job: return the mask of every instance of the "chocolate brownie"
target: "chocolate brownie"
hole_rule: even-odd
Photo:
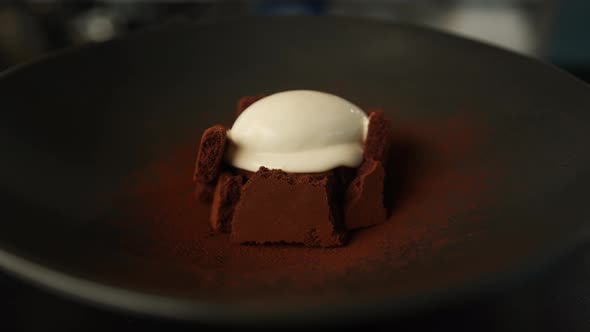
[[[346,199],[344,204],[345,210],[345,222],[346,228],[350,230],[375,225],[385,221],[386,217],[386,210],[383,201],[385,172],[381,162],[373,160],[366,160],[359,169],[357,177],[353,180],[346,193]]]
[[[279,170],[271,170],[261,167],[259,171],[254,174],[243,187],[240,200],[236,206],[232,222],[231,240],[238,243],[263,244],[269,243],[302,244],[309,246],[316,246],[329,247],[342,245],[345,240],[345,234],[340,220],[332,199],[332,192],[334,177],[332,172],[316,175],[288,174]]]
[[[372,110],[368,112],[369,116],[369,124],[364,146],[364,159],[371,159],[385,163],[388,155],[391,141],[391,123],[385,116],[383,110]]]

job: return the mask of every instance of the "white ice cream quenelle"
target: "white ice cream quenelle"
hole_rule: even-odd
[[[363,144],[367,134],[368,118],[361,109],[343,98],[323,92],[304,90],[295,90],[277,93],[266,97],[252,104],[238,117],[228,134],[229,143],[225,159],[235,167],[254,172],[262,166],[272,169],[280,169],[287,172],[300,173],[323,172],[339,166],[357,167],[361,164],[363,157]]]

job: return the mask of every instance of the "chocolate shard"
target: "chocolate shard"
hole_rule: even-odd
[[[288,174],[280,170],[271,170],[261,167],[243,186],[240,199],[235,209],[232,223],[231,240],[238,243],[261,244],[275,243],[294,244],[303,244],[307,246],[324,247],[342,246],[345,242],[346,235],[333,202],[332,193],[334,178],[333,173],[311,174]]]
[[[265,95],[261,94],[253,96],[245,96],[239,99],[237,104],[236,111],[236,117],[237,117],[247,108],[255,102],[265,97]]]
[[[195,167],[193,179],[196,182],[211,183],[216,180],[221,170],[227,137],[226,136],[227,129],[220,125],[216,125],[209,128],[203,133],[200,144]]]
[[[384,114],[383,110],[371,110],[367,112],[369,115],[369,122],[367,135],[364,146],[364,156],[365,160],[374,160],[379,161],[384,164],[388,156],[391,143],[391,137],[392,133],[391,124]]]
[[[360,167],[357,175],[348,188],[345,201],[345,225],[348,230],[366,227],[381,223],[386,220],[386,210],[384,204],[384,189],[385,171],[381,162],[374,160],[366,160]]]
[[[215,191],[213,195],[210,218],[210,223],[213,230],[219,232],[225,232],[227,233],[231,231],[231,223],[235,207],[240,198],[241,189],[243,184],[243,177],[240,175],[233,175],[229,173],[222,173],[219,177]]]

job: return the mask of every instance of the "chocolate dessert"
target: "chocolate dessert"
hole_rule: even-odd
[[[261,96],[244,97],[238,102],[236,121],[231,129],[218,125],[209,128],[202,134],[194,174],[197,198],[211,203],[210,225],[214,231],[229,233],[231,241],[242,244],[300,244],[317,247],[331,247],[345,245],[348,231],[381,223],[387,219],[384,201],[385,162],[389,151],[391,126],[381,110],[366,113],[342,98],[315,91],[297,90],[278,93],[267,97]]]
[[[339,219],[332,193],[334,186],[334,178],[332,174],[308,175],[288,174],[280,170],[272,170],[262,167],[259,171],[252,175],[246,184],[242,187],[241,196],[238,203],[235,207],[232,223],[231,238],[234,242],[245,243],[302,243],[308,246],[337,246],[343,244],[345,233]]]

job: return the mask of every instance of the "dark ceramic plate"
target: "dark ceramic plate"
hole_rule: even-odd
[[[483,44],[418,27],[348,19],[286,18],[282,19],[253,19],[217,24],[176,23],[119,40],[68,51],[7,72],[0,76],[1,136],[0,191],[3,217],[0,222],[0,266],[10,273],[78,298],[136,312],[200,321],[242,323],[259,321],[300,322],[337,318],[342,320],[386,314],[401,314],[503,287],[507,282],[529,277],[588,238],[590,155],[585,147],[590,140],[590,89],[567,74],[543,63]],[[106,220],[117,208],[112,198],[131,173],[161,158],[181,143],[196,142],[204,127],[230,119],[238,96],[299,88],[322,90],[343,96],[362,106],[385,108],[396,125],[392,171],[395,175],[388,189],[394,204],[389,223],[356,233],[349,247],[313,253],[304,248],[263,248],[259,250],[286,250],[302,264],[309,264],[309,275],[283,275],[277,262],[238,268],[232,275],[217,275],[214,281],[204,279],[208,267],[188,260],[161,260],[133,248],[147,241],[140,229],[130,230],[121,238],[121,228]],[[316,256],[340,256],[340,271]],[[264,273],[278,283],[267,284],[255,280],[257,273]],[[182,170],[190,179],[190,154]],[[313,287],[300,284],[311,279],[321,281]],[[223,258],[231,262],[230,250]]]

